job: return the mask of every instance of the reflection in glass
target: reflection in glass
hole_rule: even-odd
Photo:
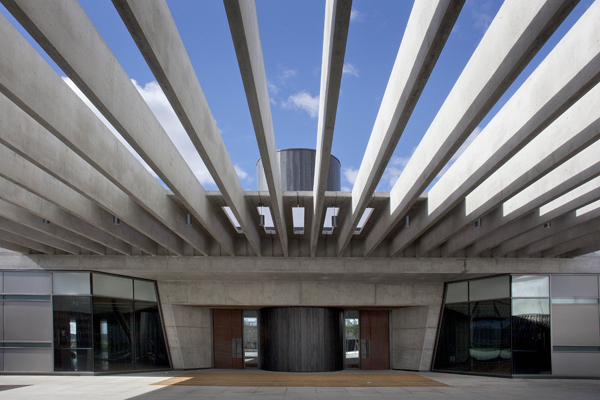
[[[135,319],[135,327],[134,331],[135,339],[135,369],[141,370],[169,368],[169,363],[166,346],[161,323],[158,305],[155,303],[136,301],[134,304],[135,310],[134,321]]]
[[[507,375],[511,374],[511,361],[510,300],[504,300],[484,301],[471,303],[471,322],[470,326],[471,334],[471,344],[469,352],[471,357],[472,371],[477,372]]]
[[[516,374],[551,374],[551,360],[549,299],[514,299],[512,306],[512,315],[513,371]]]
[[[258,345],[259,341],[258,334],[258,314],[256,310],[243,310],[243,336],[244,358],[244,368],[258,368]]]
[[[359,368],[359,311],[352,310],[345,312],[344,324],[345,328],[344,339],[345,362],[346,362],[345,368],[349,369],[354,368]]]
[[[55,371],[92,371],[92,334],[91,297],[87,296],[53,296],[54,341],[55,355],[54,357]]]
[[[531,275],[523,275],[521,276],[512,276],[512,297],[549,297],[549,276]]]
[[[133,369],[132,344],[133,306],[132,301],[117,299],[100,298],[94,297],[93,307],[94,355],[94,369],[96,372],[107,371],[124,371]]]
[[[470,345],[470,331],[469,308],[468,302],[461,304],[449,304],[444,307],[434,368],[438,370],[463,371],[470,371],[470,357],[469,353]]]

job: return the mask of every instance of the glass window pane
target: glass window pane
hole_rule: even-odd
[[[94,372],[113,371],[122,371],[133,370],[133,357],[132,353],[133,349],[132,343],[133,309],[132,301],[116,299],[110,299],[93,297],[93,324]]]
[[[522,275],[520,276],[512,276],[512,297],[549,297],[549,276],[529,275]]]
[[[552,275],[552,297],[598,297],[599,294],[598,289],[598,280],[591,276],[585,276],[581,275],[577,276],[570,276]]]
[[[129,299],[133,299],[133,288],[132,279],[122,277],[103,274],[93,273],[93,294],[96,295],[108,297],[115,297]]]
[[[486,301],[471,303],[471,346],[469,351],[471,358],[471,367],[473,372],[477,372],[489,374],[508,375],[512,374],[511,359],[510,299],[502,300]]]
[[[345,312],[345,330],[344,334],[345,346],[345,360],[347,369],[360,368],[359,359],[359,333],[360,329],[359,322],[359,311],[355,310],[350,310]]]
[[[164,335],[159,312],[158,305],[154,303],[135,301],[135,369],[141,370],[156,369],[166,369],[170,367]]]
[[[258,345],[259,341],[258,332],[258,314],[257,310],[243,310],[243,337],[244,359],[244,364],[245,368],[258,368]]]
[[[9,294],[51,294],[51,272],[34,272],[28,271],[26,272],[4,272],[4,293]]]
[[[91,295],[90,286],[90,273],[84,272],[53,272],[53,294],[66,294],[70,295],[83,294]]]
[[[471,371],[469,350],[470,348],[470,331],[469,304],[451,304],[444,307],[435,360],[434,369],[438,370],[459,371]]]
[[[55,371],[93,371],[92,342],[92,320],[91,297],[87,296],[53,296],[53,303],[54,329],[54,346],[55,350],[54,363]]]
[[[143,300],[152,302],[156,302],[157,300],[155,289],[155,284],[151,281],[140,280],[134,279],[134,294],[136,300]]]
[[[555,304],[597,304],[599,303],[599,299],[579,298],[552,298],[552,303]]]
[[[551,374],[551,357],[549,299],[513,299],[512,304],[513,366],[514,374]]]
[[[510,297],[510,276],[497,276],[499,277],[473,280],[469,282],[470,301],[504,298]]]
[[[468,282],[464,281],[466,282],[447,283],[446,303],[453,303],[464,302],[468,301]]]

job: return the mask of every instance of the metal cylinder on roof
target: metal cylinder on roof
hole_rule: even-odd
[[[280,168],[280,182],[282,191],[312,191],[314,183],[314,175],[316,155],[316,151],[311,149],[283,149],[277,151]],[[341,191],[341,178],[340,174],[341,166],[340,162],[333,154],[330,159],[326,190],[329,191]],[[259,191],[267,191],[268,188],[261,158],[257,162],[257,182]]]

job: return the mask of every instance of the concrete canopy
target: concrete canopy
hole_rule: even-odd
[[[201,88],[166,1],[114,0],[114,5],[218,187],[217,193],[204,189],[77,1],[39,2],[0,0],[4,5],[171,190],[166,190],[84,104],[5,17],[0,20],[0,247],[21,253],[96,255],[156,255],[226,257],[458,257],[572,257],[600,250],[600,235],[594,227],[600,215],[596,209],[579,216],[577,210],[600,199],[600,153],[597,142],[600,134],[600,1],[595,1],[452,166],[448,162],[578,3],[566,0],[505,1],[390,194],[375,191],[462,9],[462,0],[428,0],[415,2],[352,192],[325,192],[352,5],[350,0],[328,0],[325,9],[316,166],[313,192],[285,192],[281,191],[272,117],[256,9],[252,1],[226,0],[225,10],[269,190],[265,192],[244,191]],[[340,224],[330,236],[322,233],[326,205],[334,201],[339,207]],[[305,208],[307,233],[293,236],[292,207],[301,201]],[[272,236],[259,227],[256,206],[259,202],[271,210],[276,235]],[[367,224],[356,231],[366,207],[374,208]],[[429,192],[424,192],[446,165],[448,170]],[[222,208],[228,206],[238,226],[233,226]],[[559,199],[563,202],[547,212],[540,211]]]

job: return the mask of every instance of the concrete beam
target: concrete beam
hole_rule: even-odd
[[[57,225],[83,236],[117,252],[124,255],[132,255],[132,249],[131,245],[62,209],[50,202],[5,179],[0,177],[0,198],[7,202],[24,209],[40,218],[46,219]]]
[[[30,254],[32,250],[24,246],[22,246],[0,239],[0,248],[16,252],[23,254]]]
[[[567,258],[573,258],[578,257],[599,251],[600,251],[600,244],[596,243],[592,244],[563,254],[560,256]]]
[[[467,227],[464,234],[450,238],[443,246],[442,256],[448,256],[474,242],[467,253],[472,256],[497,246],[504,241],[525,232],[529,223],[525,224],[521,217],[528,214],[533,215],[531,222],[534,226],[539,226],[557,216],[564,214],[566,210],[571,211],[579,206],[585,205],[586,201],[591,202],[594,195],[583,196],[586,192],[582,192],[580,198],[576,197],[548,215],[540,216],[537,209],[584,184],[600,175],[600,160],[596,157],[600,150],[600,142],[596,142],[507,201],[495,211],[492,218],[483,217],[480,228]],[[506,228],[499,228],[509,223]]]
[[[530,244],[517,252],[518,257],[529,256],[540,253],[543,258],[552,257],[598,242],[598,235],[600,235],[598,231],[598,226],[600,218],[596,218],[587,221],[576,226],[554,234],[543,239]],[[547,230],[553,230],[553,223]],[[596,238],[593,240],[588,240],[592,237]]]
[[[39,243],[35,241],[18,235],[8,231],[3,230],[0,225],[0,241],[3,243],[7,242],[10,243],[46,254],[55,254],[55,249],[47,245]]]
[[[311,257],[315,256],[319,237],[321,234],[324,215],[324,196],[326,188],[336,116],[342,76],[344,60],[352,6],[352,0],[328,0],[326,4],[322,62],[319,112],[316,151],[314,183],[313,188],[313,215],[310,234]]]
[[[125,193],[116,196],[129,203],[132,199],[169,229],[204,254],[208,254],[209,244],[206,237],[195,227],[186,226],[186,213],[167,197],[166,191],[161,185],[139,162],[53,70],[4,17],[0,17],[0,38],[5,50],[11,57],[0,57],[0,91],[98,171]],[[78,171],[70,171],[81,183],[90,185]],[[91,184],[91,194],[110,196]],[[178,254],[182,254],[183,245],[170,247],[165,243],[161,243]],[[229,246],[225,248],[233,249],[233,238],[227,235]],[[102,183],[111,194],[117,193],[108,184]],[[114,215],[118,215],[128,208],[114,209]],[[129,219],[129,224],[142,223],[139,219]],[[153,239],[160,241],[162,238],[155,235]],[[211,215],[216,220],[218,216]]]
[[[492,257],[502,257],[510,253],[515,252],[524,248],[531,244],[551,236],[560,234],[569,229],[577,226],[593,219],[600,217],[600,209],[596,209],[578,217],[576,210],[559,218],[552,220],[551,228],[546,228],[542,225],[528,232],[521,234],[503,242],[492,250]]]
[[[352,191],[352,209],[347,213],[348,217],[341,220],[337,254],[341,255],[350,241],[366,207],[380,180],[429,77],[464,4],[464,0],[430,0],[416,2],[413,7],[379,111]],[[386,213],[378,220],[383,224],[390,221]],[[416,200],[422,191],[415,195]]]
[[[244,191],[188,55],[166,2],[161,0],[150,1],[122,0],[112,0],[128,29],[216,184],[239,223],[254,252],[260,256],[260,239],[255,223],[257,214],[244,199]],[[200,213],[208,207],[204,191],[190,169],[170,141],[165,149],[165,133],[131,83],[123,86],[123,96],[136,101],[136,112],[132,112],[130,102],[128,107],[123,108],[115,104],[109,111],[112,118],[105,114],[117,129],[131,132],[132,139],[139,143],[135,150],[146,159],[137,147],[148,148],[148,158],[154,159],[154,164],[147,161],[168,186],[213,236],[225,246],[227,242],[219,240],[221,227],[208,215]],[[129,80],[86,16],[84,26],[78,27],[77,31],[88,31],[94,29],[93,45],[88,43],[89,54],[82,55],[80,49],[72,56],[88,63],[90,57],[114,60],[115,68],[109,72],[115,75],[114,81]],[[86,79],[93,82],[94,86],[88,89],[96,93],[101,91],[108,77],[103,77],[82,65],[79,74],[88,73]],[[45,12],[37,11],[36,14],[38,25],[50,26]],[[102,103],[110,105],[108,96]],[[152,134],[162,140],[152,139]],[[121,123],[116,126],[113,119]],[[143,125],[136,122],[141,118]],[[151,133],[148,125],[152,126]],[[115,90],[122,86],[115,86]]]
[[[141,249],[149,254],[158,255],[157,244],[125,223],[114,225],[112,219],[113,214],[101,208],[97,204],[75,191],[70,187],[3,146],[0,146],[0,175],[9,180],[66,210],[87,222],[123,240],[128,243]],[[21,195],[21,190],[10,194],[3,193],[3,195],[14,197]],[[123,205],[136,209],[135,205],[128,202]],[[141,218],[151,220],[150,215],[146,213]],[[152,224],[148,226],[161,230],[161,226]],[[124,211],[120,211],[118,215],[122,215]],[[138,204],[132,201],[133,204]]]
[[[0,200],[0,217],[10,220],[23,226],[30,229],[42,232],[55,238],[91,252],[98,255],[105,255],[107,251],[105,247],[91,240],[81,236],[54,223],[44,224],[42,218],[34,215],[17,206],[4,201]]]
[[[81,251],[79,247],[40,231],[29,228],[21,224],[0,216],[0,229],[34,241],[66,252],[70,254],[79,255]],[[43,223],[40,219],[39,224]]]
[[[498,163],[492,164],[491,169],[498,168],[483,183],[477,176],[488,176],[482,170],[490,167],[491,162],[485,163],[475,172],[470,169],[479,162],[475,155],[485,153],[484,146],[493,147],[494,143],[493,138],[511,132],[504,126],[500,127],[492,121],[467,150],[457,161],[438,182],[430,192],[429,200],[439,194],[438,185],[447,186],[449,181],[460,181],[471,174],[472,184],[465,184],[450,196],[469,194],[463,206],[452,211],[460,215],[449,217],[451,223],[444,221],[420,238],[417,252],[418,256],[425,254],[445,241],[455,233],[464,229],[489,212],[520,192],[545,175],[581,152],[600,138],[600,86],[597,85],[566,111],[541,133],[504,164],[498,167]],[[439,219],[436,215],[448,214],[448,211],[435,212],[427,214],[423,213],[416,222],[429,221],[419,232],[423,232],[432,225],[431,221]],[[402,236],[407,229],[394,239],[392,249],[403,246]],[[470,198],[475,198],[478,205],[477,211],[469,213],[469,202]],[[595,156],[588,151],[590,158],[584,165],[592,164]],[[523,126],[538,127],[529,119]],[[502,109],[497,117],[509,119]],[[518,91],[515,97],[521,93],[526,99],[531,96]],[[510,102],[506,105],[514,111]],[[489,158],[494,159],[498,152]],[[507,115],[514,115],[513,111]]]
[[[0,144],[0,153],[3,157],[0,175],[18,183],[31,177],[24,177],[25,171],[31,171],[32,176],[39,174],[37,168],[46,172],[97,204],[104,209],[171,251],[178,255],[183,255],[183,240],[157,220],[134,200],[76,154],[57,138],[41,126],[5,97],[0,94]],[[31,190],[40,190],[30,186],[24,185]],[[17,170],[17,165],[22,165],[22,170]],[[169,200],[175,208],[175,203]],[[9,160],[13,160],[11,165]]]
[[[269,191],[271,204],[270,209],[273,217],[277,235],[281,244],[284,257],[288,257],[288,238],[284,214],[282,194],[280,183],[280,170],[277,156],[267,83],[255,5],[254,0],[241,1],[237,0],[225,0],[224,3],[241,74],[252,119]]]
[[[409,209],[415,200],[433,180],[507,89],[573,7],[575,3],[567,0],[557,1],[538,0],[526,2],[505,2],[497,14],[411,158],[391,191],[391,208],[389,217],[380,219],[365,241],[365,251],[368,255],[388,234]],[[430,226],[444,215],[442,211],[420,223],[411,224],[414,228],[401,232],[389,254],[395,255],[415,240],[425,227]],[[449,211],[463,199],[459,196],[450,198],[441,210]],[[438,207],[437,201],[430,199],[429,214]]]

